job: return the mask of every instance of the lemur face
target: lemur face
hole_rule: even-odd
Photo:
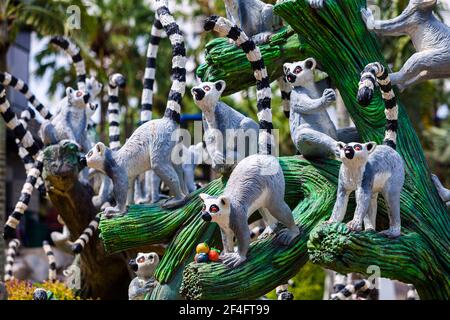
[[[375,150],[376,146],[376,142],[369,142],[364,144],[358,143],[353,142],[346,144],[342,142],[338,142],[337,144],[339,151],[339,158],[344,162],[354,162],[363,163],[367,162],[369,155]]]
[[[88,102],[89,96],[90,95],[81,90],[75,90],[70,87],[69,86],[66,90],[66,94],[68,98],[68,100],[71,105],[76,107],[82,109],[86,108]]]
[[[219,223],[228,221],[229,216],[230,212],[230,206],[229,199],[223,196],[215,197],[203,193],[199,195],[204,204],[202,210],[202,219],[207,222],[214,222]]]
[[[284,63],[283,67],[286,80],[289,83],[294,87],[303,86],[307,83],[314,82],[314,71],[317,64],[314,58],[309,58],[302,61],[291,63]]]
[[[100,171],[103,172],[105,171],[104,162],[105,164],[105,154],[107,147],[101,142],[99,142],[85,155],[87,167],[95,169]]]
[[[159,257],[156,253],[152,252],[150,253],[138,253],[136,259],[132,259],[129,261],[129,265],[139,278],[140,277],[147,278],[152,276],[159,262]]]
[[[94,76],[90,76],[92,77],[86,79],[86,91],[90,94],[91,98],[91,99],[95,99],[101,92],[103,85],[99,82],[98,82]]]
[[[221,96],[226,86],[225,81],[221,80],[215,82],[204,82],[197,86],[192,88],[191,92],[193,96],[195,102],[199,107],[203,111],[210,111],[214,107],[215,107]]]

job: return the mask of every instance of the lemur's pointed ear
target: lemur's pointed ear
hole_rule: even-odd
[[[313,58],[309,58],[305,60],[305,68],[310,69],[315,69],[317,64],[316,60]]]
[[[106,147],[102,142],[98,142],[96,145],[96,148],[97,152],[101,154],[102,155],[103,155],[106,148]]]
[[[225,89],[226,88],[226,84],[224,80],[220,80],[215,82],[215,86],[217,90],[218,91],[222,93]]]
[[[289,73],[289,71],[291,64],[292,63],[285,63],[283,64],[283,68],[285,75],[288,71]]]
[[[209,195],[205,194],[206,193],[202,193],[200,194],[199,195],[199,196],[203,202],[208,198],[209,198]]]
[[[373,152],[375,149],[377,145],[377,143],[373,141],[371,141],[365,144],[366,148],[369,153],[369,154]]]
[[[220,196],[218,200],[220,201],[221,205],[225,207],[229,207],[230,203],[230,201],[228,197],[224,196]]]
[[[345,148],[346,144],[344,142],[340,142],[340,141],[336,143],[337,148],[340,150]]]
[[[66,90],[66,95],[68,95],[68,96],[72,94],[74,91],[74,89],[70,87],[67,87]]]

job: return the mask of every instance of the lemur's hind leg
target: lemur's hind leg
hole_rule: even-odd
[[[183,205],[186,200],[185,196],[182,191],[181,187],[181,183],[179,179],[176,171],[173,166],[171,162],[166,163],[158,164],[153,168],[152,168],[155,172],[169,188],[174,195],[174,197],[168,200],[160,206],[166,208],[172,208]]]
[[[348,127],[344,128],[338,129],[337,130],[338,141],[341,141],[345,143],[356,142],[361,142],[361,139],[356,127]]]
[[[401,231],[400,208],[400,190],[394,190],[390,189],[387,189],[382,192],[384,198],[386,202],[388,210],[389,222],[389,229],[379,232],[381,234],[390,238],[396,238],[400,236]]]
[[[181,185],[181,187],[183,194],[188,195],[189,193],[186,182],[185,177],[184,171],[182,165],[174,165],[174,167]]]
[[[286,228],[281,230],[277,233],[276,238],[277,242],[283,245],[290,245],[300,233],[300,229],[295,223],[292,213],[289,207],[283,199],[276,201],[270,201],[270,206],[267,208],[272,216],[285,226]]]
[[[390,77],[392,84],[397,86],[400,90],[404,90],[406,87],[422,81],[434,78],[433,74],[438,73],[442,73],[443,69],[448,71],[448,75],[450,75],[450,58],[446,55],[442,53],[442,50],[428,50],[426,51],[418,52],[412,55],[398,72],[391,73]]]
[[[366,215],[363,220],[364,224],[364,229],[366,230],[373,229],[371,230],[376,230],[376,225],[377,205],[378,193],[374,193],[372,196],[370,206]]]
[[[306,128],[299,128],[295,133],[295,139],[299,152],[306,158],[324,158],[335,157],[338,152],[336,142],[338,142],[326,134],[320,132],[312,129]]]

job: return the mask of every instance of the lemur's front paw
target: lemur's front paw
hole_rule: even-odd
[[[400,235],[400,230],[394,229],[395,228],[390,228],[386,230],[384,230],[378,233],[391,239],[393,239],[398,238]]]
[[[374,24],[375,20],[372,12],[368,7],[366,10],[364,7],[361,11],[362,18],[368,30],[373,30],[374,28]]]
[[[287,246],[291,244],[300,234],[301,233],[299,228],[297,227],[294,229],[283,229],[278,232],[276,239],[281,245]]]
[[[362,231],[362,223],[360,221],[356,220],[352,220],[347,223],[347,226],[349,230],[357,232]]]
[[[126,213],[125,212],[121,212],[117,207],[106,207],[103,214],[106,217],[104,218],[110,219],[115,217],[122,216]]]
[[[234,268],[240,265],[246,261],[246,257],[240,255],[239,253],[235,252],[233,253],[228,253],[224,254],[221,258],[222,262],[228,267],[230,268]]]

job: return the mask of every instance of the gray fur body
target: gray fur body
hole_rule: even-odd
[[[391,81],[402,90],[421,81],[440,78],[448,78],[450,75],[450,28],[434,16],[433,10],[438,0],[410,0],[408,5],[399,17],[389,20],[383,21],[379,20],[375,20],[371,11],[366,9],[362,9],[362,16],[367,26],[367,28],[382,36],[394,36],[409,35],[417,52],[408,59],[400,71],[390,74]]]
[[[336,143],[338,140],[346,142],[355,141],[359,140],[356,128],[345,128],[337,130],[328,113],[327,108],[336,98],[334,90],[326,87],[327,80],[323,80],[319,82],[314,82],[314,71],[316,66],[316,62],[313,58],[309,58],[303,61],[292,63],[286,63],[284,66],[285,73],[287,81],[293,86],[290,97],[290,115],[289,119],[291,136],[294,144],[299,152],[306,158],[324,158],[333,157],[337,154]],[[297,68],[300,68],[299,73],[296,73]]]
[[[154,277],[154,273],[159,263],[159,258],[157,254],[153,252],[149,253],[138,253],[136,259],[129,260],[129,264],[136,274],[136,276],[130,283],[128,292],[129,300],[144,300],[145,296],[151,293],[153,289],[157,285],[157,281]]]
[[[334,222],[343,220],[345,215],[349,196],[351,192],[356,191],[356,199],[357,205],[353,219],[348,225],[353,230],[358,231],[362,230],[363,221],[366,230],[371,229],[375,230],[375,226],[377,210],[377,197],[380,192],[387,203],[390,225],[389,230],[382,232],[391,237],[395,237],[400,235],[400,193],[402,189],[404,180],[404,168],[403,159],[395,150],[388,146],[381,145],[376,147],[374,151],[368,155],[367,163],[356,160],[348,161],[343,157],[343,163],[340,169],[337,198],[330,221]]]

